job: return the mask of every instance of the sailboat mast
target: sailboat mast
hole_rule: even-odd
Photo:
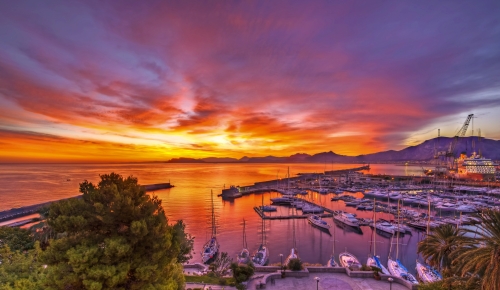
[[[214,209],[213,196],[213,190],[211,190],[211,194],[212,214],[211,218],[212,224],[212,236],[216,236],[216,232],[215,219]]]
[[[397,212],[398,225],[397,228],[397,233],[396,250],[396,259],[398,259],[399,247],[399,235],[400,237],[399,227],[400,223],[399,216],[400,209],[399,208],[399,201],[398,199]]]
[[[430,202],[430,198],[428,194],[428,215],[427,230],[427,236],[429,235],[430,229],[430,213],[431,215],[430,211],[431,207]]]
[[[373,225],[374,229],[373,236],[373,255],[375,258],[376,254],[376,240],[375,242],[376,236],[376,225],[375,227],[376,219],[376,212],[375,208],[376,204],[375,198],[374,197],[374,202],[373,219]]]
[[[245,248],[247,248],[246,235],[246,222],[244,218],[243,220],[243,248],[247,249]]]

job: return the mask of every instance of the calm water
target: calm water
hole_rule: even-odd
[[[0,168],[0,210],[74,196],[78,194],[78,184],[86,179],[96,183],[99,179],[99,174],[116,172],[125,176],[132,175],[138,178],[141,184],[161,183],[171,181],[176,187],[155,192],[162,200],[170,221],[181,219],[185,221],[188,232],[195,236],[195,251],[192,262],[201,262],[200,250],[211,232],[210,225],[211,208],[210,203],[210,193],[213,189],[218,236],[222,251],[228,252],[234,258],[242,246],[242,222],[244,218],[247,222],[247,237],[249,249],[253,253],[261,242],[261,220],[252,207],[270,203],[269,199],[277,196],[276,192],[245,196],[230,202],[216,197],[224,186],[235,185],[250,185],[258,181],[263,181],[286,176],[287,164],[251,164],[247,165],[235,164],[86,164],[10,165],[2,164]],[[327,220],[332,226],[330,235],[310,226],[305,219],[295,221],[295,226],[299,255],[304,262],[325,264],[332,251],[333,242],[334,224],[332,220]],[[354,254],[364,263],[372,249],[373,231],[368,227],[361,227],[362,233],[356,232],[351,228],[338,225],[335,228],[335,249],[336,254],[346,249]],[[280,263],[280,253],[286,258],[292,245],[293,220],[267,220],[266,225],[266,237],[271,256],[270,263]],[[412,271],[415,267],[416,253],[416,244],[422,237],[418,231],[411,235],[405,235],[400,241],[399,256],[403,263]],[[353,207],[345,207],[343,201],[334,202],[330,201],[333,194],[322,195],[311,193],[304,197],[333,209],[340,209],[357,213],[358,217],[373,217],[371,212],[356,211]],[[381,173],[403,175],[421,174],[420,167],[387,165],[371,165],[370,173]],[[290,176],[300,172],[322,172],[328,170],[354,167],[355,165],[290,164]],[[376,253],[386,262],[391,243],[389,238],[376,234]],[[392,215],[377,212],[377,217],[393,219]],[[277,214],[290,212],[291,208],[279,207]],[[392,251],[394,258],[396,250],[394,243]]]

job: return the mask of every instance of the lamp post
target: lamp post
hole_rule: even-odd
[[[319,282],[320,278],[318,277],[313,278],[316,280],[317,284],[317,290],[318,290],[319,284]]]
[[[389,277],[388,280],[390,284],[390,290],[392,290],[392,286],[393,278]]]

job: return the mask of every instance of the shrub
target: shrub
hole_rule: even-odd
[[[297,259],[290,259],[289,264],[288,262],[287,268],[293,271],[298,271],[302,270],[302,261],[300,259],[296,258]]]
[[[373,268],[364,264],[360,269],[360,271],[374,271],[371,269]]]

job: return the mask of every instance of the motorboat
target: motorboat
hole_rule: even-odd
[[[390,223],[386,221],[378,221],[371,225],[374,227],[379,230],[390,234],[394,234],[395,233],[395,229],[393,225]]]
[[[312,225],[322,229],[328,230],[330,229],[330,225],[325,221],[321,219],[322,218],[316,215],[310,215],[308,218],[308,222]]]
[[[340,265],[343,267],[356,269],[360,269],[362,266],[357,258],[352,254],[346,251],[341,253],[340,252],[339,257]]]
[[[286,196],[285,194],[285,196],[274,198],[272,198],[270,199],[273,204],[278,204],[291,205],[295,200],[295,198],[291,196]]]
[[[266,206],[260,206],[260,209],[265,212],[270,212],[277,211],[277,207],[269,205],[264,205]]]
[[[353,214],[343,212],[339,214],[335,216],[334,215],[334,219],[340,222],[353,227],[359,227],[359,221],[355,218]]]
[[[301,209],[304,214],[324,213],[324,208],[317,206],[309,204],[305,204]]]
[[[437,270],[424,263],[420,263],[418,260],[416,263],[416,268],[419,278],[425,283],[432,283],[437,281],[442,280],[442,277]]]

